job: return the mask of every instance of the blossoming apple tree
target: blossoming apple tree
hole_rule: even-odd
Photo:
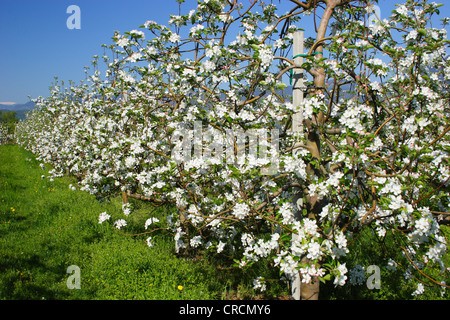
[[[0,144],[3,144],[7,142],[9,138],[8,130],[7,126],[2,123],[0,123]]]
[[[419,0],[409,0],[397,6],[388,19],[382,19],[373,12],[373,0],[350,0],[292,1],[289,12],[278,13],[276,2],[210,0],[201,2],[187,14],[170,16],[169,27],[148,21],[137,30],[114,34],[114,44],[104,46],[104,71],[97,56],[85,82],[67,87],[55,84],[48,98],[37,98],[37,109],[15,129],[17,141],[54,167],[54,175],[69,172],[78,177],[81,189],[103,197],[122,192],[124,196],[124,217],[113,224],[118,228],[124,228],[132,211],[126,200],[130,197],[173,206],[173,213],[168,217],[167,228],[174,236],[178,250],[189,248],[232,253],[238,266],[244,268],[257,263],[272,263],[287,280],[299,275],[303,285],[302,298],[317,297],[319,281],[332,281],[337,287],[349,283],[346,257],[358,248],[359,239],[364,238],[372,245],[378,245],[388,257],[375,262],[381,268],[396,265],[419,285],[447,287],[448,272],[443,260],[447,245],[441,229],[449,218],[449,90],[450,70],[446,29],[430,25],[439,12],[439,5]],[[303,102],[295,106],[285,85],[291,73],[301,69],[306,73]],[[294,33],[301,28],[316,31],[306,42],[302,65],[294,63],[292,50]],[[149,235],[164,223],[151,216],[143,228]],[[302,134],[293,134],[293,114],[302,114]],[[302,25],[302,17],[314,15],[314,25]],[[432,265],[441,272],[432,277],[423,270]],[[264,289],[264,279],[257,278],[254,286]],[[248,155],[256,141],[260,141],[253,156]],[[111,217],[102,212],[99,223]],[[264,148],[272,157],[260,157]],[[292,199],[302,199],[299,208]],[[268,173],[276,161],[276,171]]]

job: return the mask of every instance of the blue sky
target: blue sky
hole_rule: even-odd
[[[174,0],[34,0],[0,0],[0,103],[7,102],[24,103],[29,101],[28,94],[33,98],[49,95],[49,87],[57,76],[59,80],[71,80],[77,83],[85,77],[84,67],[89,66],[93,55],[103,56],[102,44],[112,44],[111,38],[116,30],[123,32],[136,29],[147,20],[151,20],[167,25],[170,14],[178,14],[178,3]],[[66,12],[68,5],[77,5],[81,11],[81,29],[67,29],[66,22],[70,15]],[[396,1],[379,0],[382,18],[388,17]],[[197,0],[186,0],[182,7],[184,14],[196,6]],[[442,17],[450,15],[450,2],[441,11]],[[280,0],[284,7],[290,7],[288,0]],[[435,1],[447,3],[448,0]],[[280,1],[274,0],[275,5]],[[270,0],[265,1],[270,4]]]
[[[0,102],[13,102],[24,103],[28,101],[28,94],[35,98],[40,95],[47,96],[49,92],[48,88],[57,76],[61,80],[78,82],[84,78],[84,67],[89,66],[94,54],[103,55],[101,44],[111,44],[115,29],[122,32],[136,29],[147,20],[153,20],[167,25],[169,14],[178,12],[178,3],[173,0],[158,1],[154,0],[47,0],[0,0]],[[81,11],[81,29],[67,29],[66,22],[70,15],[66,13],[67,7],[72,4],[78,5]]]

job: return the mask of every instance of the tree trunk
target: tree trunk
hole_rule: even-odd
[[[313,277],[310,283],[302,283],[301,286],[301,291],[300,300],[318,300],[319,298],[320,286],[320,281],[317,277]],[[301,263],[309,263],[309,259],[305,258],[301,259]]]
[[[306,147],[312,155],[312,159],[320,160],[321,156],[320,151],[320,137],[316,129],[316,125],[323,125],[324,120],[324,116],[322,112],[316,115],[316,118],[311,121],[310,119],[303,119],[300,112],[293,115],[292,128],[293,132],[305,137],[306,139]],[[302,283],[299,273],[292,281],[292,298],[298,300],[319,300],[320,282],[317,277],[313,277],[310,283]],[[335,7],[339,6],[346,2],[345,0],[325,0],[326,7],[321,19],[317,34],[316,41],[312,49],[315,53],[316,58],[320,59],[323,55],[323,42],[330,19]],[[308,218],[315,219],[317,213],[320,213],[326,201],[318,201],[317,195],[311,194],[305,194],[305,204],[302,197],[294,200],[294,204],[300,219],[301,219],[303,208],[306,208],[308,212]],[[296,108],[303,100],[303,75],[298,69],[294,69],[293,101]],[[311,95],[316,95],[322,92],[325,87],[325,74],[324,70],[319,68],[309,71],[313,75],[314,85],[315,88],[311,91]],[[296,64],[303,64],[303,32],[298,32],[294,37],[294,57],[301,56],[293,59]],[[308,162],[306,170],[309,176],[320,174],[316,172],[312,165]],[[311,261],[305,257],[300,261],[307,264]],[[298,71],[302,75],[297,75]],[[294,234],[293,239],[296,239]]]
[[[129,203],[128,196],[126,192],[122,192],[122,196],[123,204],[127,204]]]

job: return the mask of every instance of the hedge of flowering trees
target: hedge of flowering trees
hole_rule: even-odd
[[[14,131],[16,123],[17,123],[16,112],[12,111],[3,111],[3,113],[0,109],[0,144],[12,143],[14,139]]]
[[[5,124],[1,123],[0,124],[0,145],[3,144],[7,143],[10,139],[10,136],[8,132],[8,128]]]
[[[374,16],[372,0],[354,0],[290,1],[292,8],[289,12],[278,13],[276,2],[269,4],[259,1],[203,0],[186,15],[172,16],[167,27],[148,20],[140,29],[114,35],[114,44],[104,47],[105,70],[100,72],[99,57],[95,57],[93,71],[85,82],[67,87],[55,84],[49,97],[36,99],[37,109],[16,127],[16,138],[19,143],[53,166],[55,174],[70,173],[78,177],[81,189],[101,197],[123,194],[160,205],[169,204],[174,208],[166,227],[174,236],[179,251],[183,248],[232,254],[238,266],[244,268],[256,263],[271,263],[288,280],[299,274],[302,282],[302,298],[317,297],[319,280],[341,286],[348,283],[349,272],[346,258],[359,248],[360,238],[384,252],[374,263],[382,269],[397,267],[415,283],[414,294],[421,293],[424,287],[447,287],[448,271],[443,260],[447,244],[441,225],[449,220],[449,101],[450,67],[446,29],[432,24],[439,12],[438,4],[412,0],[397,6],[389,18],[370,22],[367,17]],[[295,107],[284,82],[292,70],[302,68],[307,74],[304,101]],[[316,30],[315,36],[305,42],[307,49],[303,65],[295,65],[292,52],[293,35],[301,27]],[[299,136],[292,133],[292,114],[301,112],[303,119],[303,133]],[[124,196],[124,218],[112,223],[118,228],[125,226],[131,211]],[[162,222],[151,218],[141,227],[150,233],[153,228],[161,228]],[[302,16],[316,14],[315,25],[302,25]],[[260,146],[252,157],[248,155],[256,136]],[[256,278],[254,286],[265,289],[264,279]],[[303,199],[303,208],[294,207],[294,198]],[[428,266],[440,271],[432,276],[426,273]],[[258,157],[265,147],[271,157]],[[102,213],[100,223],[111,218],[107,213]],[[240,134],[249,132],[243,142],[239,144]],[[275,173],[266,170],[276,162]],[[223,152],[230,144],[231,152]]]

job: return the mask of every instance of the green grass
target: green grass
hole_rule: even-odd
[[[234,270],[224,272],[218,265],[222,262],[211,257],[178,257],[174,251],[173,237],[153,234],[153,247],[149,248],[145,241],[148,235],[137,237],[125,236],[112,226],[112,220],[123,217],[120,198],[100,203],[96,198],[86,192],[69,190],[69,185],[76,181],[69,177],[56,178],[53,182],[40,176],[46,175],[50,167],[43,170],[32,154],[14,145],[0,146],[0,299],[188,299],[205,299],[238,298],[252,298],[254,293],[251,289],[251,275],[246,277]],[[71,275],[66,272],[69,265],[80,267],[81,289],[68,289],[67,281]],[[135,211],[139,212],[133,218],[143,226],[142,220],[148,218],[142,212],[149,212],[147,204],[135,203]],[[112,217],[110,222],[98,223],[98,215],[106,210]],[[168,209],[160,209],[153,213],[163,221]],[[124,232],[133,233],[133,225],[123,228]]]

